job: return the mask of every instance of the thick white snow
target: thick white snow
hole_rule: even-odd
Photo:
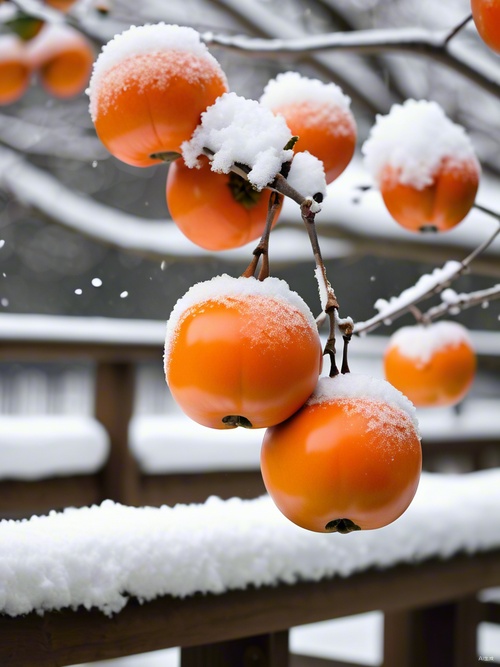
[[[45,23],[42,29],[32,40],[28,41],[26,47],[29,60],[33,68],[37,68],[63,53],[72,49],[84,49],[90,53],[92,52],[92,47],[90,42],[79,31],[64,23]]]
[[[408,358],[417,360],[423,364],[427,363],[437,351],[450,347],[456,347],[462,343],[465,343],[472,347],[471,339],[466,328],[458,322],[442,320],[438,322],[434,322],[427,325],[419,324],[402,327],[393,334],[389,341],[389,347],[396,347],[402,355]]]
[[[362,148],[365,160],[365,165],[375,181],[379,183],[384,167],[389,165],[398,171],[398,180],[402,183],[412,185],[419,190],[431,184],[435,173],[444,158],[460,163],[472,161],[480,169],[472,144],[463,127],[452,122],[436,102],[410,99],[401,104],[394,104],[387,116],[377,115],[376,122]]]
[[[103,426],[94,419],[80,415],[0,415],[0,479],[14,479],[33,480],[56,476],[94,473],[104,465],[109,452],[109,437]]]
[[[322,200],[326,197],[327,191],[324,168],[323,162],[307,151],[295,153],[287,178],[288,183],[298,192],[305,197],[313,198],[317,194],[322,194]]]
[[[95,607],[108,614],[121,611],[131,595],[147,601],[161,595],[183,597],[197,592],[220,593],[253,585],[291,584],[300,580],[315,581],[336,575],[346,576],[370,567],[384,568],[403,562],[413,563],[433,557],[447,558],[460,551],[472,553],[500,547],[500,470],[494,469],[462,475],[423,474],[415,499],[405,514],[391,525],[375,531],[360,531],[347,535],[327,535],[305,531],[285,519],[267,496],[247,501],[235,498],[225,501],[212,497],[203,504],[155,508],[126,507],[109,501],[90,508],[72,509],[28,520],[0,522],[0,611],[12,616],[29,612],[80,606]]]
[[[254,100],[247,99],[237,95],[233,91],[222,95],[201,115],[201,121],[189,141],[185,142],[181,146],[183,157],[187,165],[192,168],[199,165],[198,157],[204,154],[205,147],[213,153],[211,170],[227,174],[235,163],[243,164],[250,168],[248,179],[256,189],[260,190],[273,180],[280,171],[283,163],[292,159],[293,150],[283,150],[292,137],[290,130],[281,116],[277,116]]]
[[[317,79],[312,79],[293,71],[288,71],[277,75],[276,79],[271,79],[266,85],[259,102],[272,110],[292,104],[308,103],[317,107],[329,107],[330,114],[332,109],[337,109],[350,116],[350,108],[351,100],[340,87],[332,82],[325,83]]]

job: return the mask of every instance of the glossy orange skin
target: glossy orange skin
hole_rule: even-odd
[[[0,105],[8,105],[13,103],[20,99],[26,91],[30,83],[31,73],[31,69],[24,49],[21,40],[17,41],[8,36],[8,41],[12,43],[12,47],[1,51],[0,58]]]
[[[205,159],[200,169],[186,167],[181,158],[170,164],[166,186],[166,200],[172,218],[184,235],[197,245],[209,250],[219,251],[239,247],[261,237],[266,223],[270,191],[264,190],[256,194],[259,200],[248,207],[235,199],[230,187],[230,175],[213,172]]]
[[[471,8],[474,22],[480,36],[487,46],[496,52],[500,54],[500,2],[497,0],[471,0]]]
[[[222,94],[228,90],[223,72],[211,63],[188,52],[176,51],[130,56],[104,74],[96,94],[97,112],[94,121],[96,132],[103,143],[114,156],[130,165],[141,167],[157,164],[160,160],[149,157],[154,153],[165,152],[180,152],[181,143],[190,138],[200,120],[201,114]],[[188,79],[183,72],[196,68],[201,72],[198,80]]]
[[[336,179],[345,169],[351,161],[355,150],[357,134],[355,120],[350,111],[345,112],[336,108],[332,109],[323,104],[319,106],[312,101],[285,105],[274,108],[272,112],[283,116],[293,135],[300,137],[294,148],[297,151],[308,151],[323,162],[325,171],[326,182],[329,183]]]
[[[446,346],[435,352],[426,363],[403,355],[397,346],[393,345],[388,347],[384,356],[384,369],[386,380],[407,396],[416,407],[441,407],[454,405],[462,400],[470,389],[474,379],[476,368],[476,354],[467,341],[462,341],[458,344]]]
[[[412,232],[431,230],[442,232],[452,229],[468,214],[474,203],[479,183],[479,165],[473,160],[459,164],[444,160],[435,175],[432,184],[421,189],[399,182],[397,171],[389,166],[384,169],[380,185],[380,190],[387,209],[394,219],[403,227]]]
[[[292,306],[269,298],[248,295],[245,299],[228,297],[223,301],[208,300],[190,308],[179,324],[176,336],[165,365],[166,379],[175,400],[186,414],[200,424],[217,429],[234,428],[234,424],[222,422],[227,415],[244,416],[254,428],[262,428],[283,421],[299,408],[314,390],[322,364],[322,350],[318,333],[309,326],[303,315]],[[274,323],[277,317],[282,321],[286,318],[290,323],[276,328]]]
[[[46,4],[62,12],[68,11],[71,7],[71,6],[75,4],[76,0],[45,0],[45,4]]]
[[[261,452],[261,470],[266,488],[280,511],[291,521],[301,527],[316,532],[330,532],[327,524],[338,519],[347,519],[360,529],[376,529],[393,522],[407,509],[415,494],[419,482],[422,460],[420,440],[409,417],[394,407],[365,399],[353,398],[312,405],[306,405],[286,421],[266,431]],[[382,415],[374,429],[371,413],[380,409],[384,415],[396,416],[397,427],[388,423]],[[363,410],[365,406],[370,406],[370,415]]]

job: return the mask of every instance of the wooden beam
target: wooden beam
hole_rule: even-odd
[[[417,564],[402,564],[388,569],[364,571],[346,578],[337,577],[316,582],[300,582],[294,585],[281,585],[233,591],[218,595],[196,595],[182,599],[165,596],[142,604],[132,599],[121,612],[109,618],[96,610],[48,612],[41,616],[34,613],[21,617],[0,616],[0,664],[4,667],[54,667],[118,657],[176,646],[190,647],[280,631],[299,625],[375,610],[393,612],[437,605],[475,594],[479,589],[500,585],[500,549],[471,555],[461,554],[447,560],[431,560]]]

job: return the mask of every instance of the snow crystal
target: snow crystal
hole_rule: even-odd
[[[303,152],[299,152],[294,155],[287,179],[288,183],[298,192],[305,197],[313,198],[317,194],[321,194],[321,202],[327,195],[324,167],[322,161],[317,158],[307,151]]]
[[[398,171],[398,181],[421,189],[431,184],[435,173],[443,159],[447,158],[457,162],[473,162],[479,168],[472,144],[464,129],[447,118],[442,108],[436,102],[408,99],[402,105],[394,104],[387,116],[378,115],[369,137],[362,146],[366,167],[376,182],[380,183],[384,167],[389,165]]]
[[[258,298],[256,305],[257,310],[256,317],[258,317],[258,311],[263,299],[268,299],[291,306],[300,313],[302,322],[305,320],[307,324],[313,331],[317,331],[317,327],[314,317],[306,303],[296,292],[291,290],[285,281],[274,277],[269,277],[262,281],[252,278],[240,277],[236,278],[225,274],[214,277],[210,280],[198,283],[192,286],[185,295],[178,300],[173,309],[167,323],[165,346],[165,358],[168,359],[170,350],[178,330],[179,324],[188,311],[193,307],[208,301],[223,303],[229,299],[244,298],[250,295]],[[290,313],[286,313],[288,318]],[[278,312],[276,308],[276,317]]]
[[[121,611],[131,595],[145,601],[164,595],[183,597],[196,593],[219,593],[248,587],[319,580],[334,576],[347,576],[366,569],[390,567],[402,562],[413,563],[436,557],[447,558],[459,552],[473,553],[500,547],[500,470],[494,469],[460,475],[423,474],[414,500],[403,516],[388,526],[378,530],[353,532],[349,535],[313,533],[295,526],[282,515],[267,496],[252,500],[210,498],[202,505],[179,505],[175,507],[147,508],[127,507],[108,501],[90,508],[70,509],[44,517],[33,516],[29,521],[0,521],[0,611],[11,616],[37,611],[79,607],[96,608],[108,614]]]
[[[407,397],[385,380],[360,374],[347,373],[338,375],[332,378],[328,377],[320,378],[317,387],[307,402],[308,405],[313,405],[350,399],[356,399],[372,403],[387,404],[398,409],[405,417],[409,417],[417,433],[419,432],[416,409]]]
[[[210,150],[213,154],[211,170],[221,173],[229,173],[235,163],[243,164],[250,168],[248,179],[256,189],[260,190],[273,180],[280,171],[283,163],[292,159],[293,150],[283,150],[292,137],[291,133],[283,118],[274,114],[254,100],[245,99],[231,92],[222,95],[202,115],[200,124],[189,141],[183,143],[181,147],[185,162],[190,168],[199,166],[198,158],[203,154],[205,148]]]
[[[417,360],[424,364],[428,362],[435,353],[445,348],[457,346],[464,342],[472,346],[471,340],[466,328],[462,325],[453,321],[440,321],[427,325],[419,324],[402,327],[393,334],[389,341],[389,347],[397,347],[401,354],[406,357]]]
[[[136,76],[142,77],[146,75],[147,69],[141,66],[143,56],[153,54],[178,53],[188,53],[196,57],[196,63],[192,63],[193,69],[200,68],[202,63],[207,65],[205,74],[213,74],[214,70],[218,72],[220,78],[227,83],[226,78],[216,59],[211,55],[206,46],[200,39],[199,32],[189,27],[161,23],[140,26],[132,26],[122,33],[117,35],[104,46],[94,64],[93,70],[87,91],[90,99],[90,114],[95,121],[97,110],[97,100],[104,77],[113,69],[123,63],[128,63],[127,70],[129,75],[134,74],[133,58],[137,60]],[[184,75],[186,74],[187,60],[180,60]],[[198,77],[201,72],[193,72]],[[156,69],[153,75],[158,76]]]
[[[271,109],[278,109],[287,105],[307,102],[316,108],[320,105],[337,108],[345,113],[350,111],[350,99],[339,86],[331,82],[325,83],[317,79],[307,78],[296,72],[290,71],[277,75],[276,79],[271,79],[266,86],[260,100],[261,104]]]

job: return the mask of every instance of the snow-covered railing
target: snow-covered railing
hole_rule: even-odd
[[[18,517],[62,507],[88,505],[110,499],[130,505],[154,505],[204,501],[209,495],[255,497],[264,491],[259,469],[259,455],[262,432],[239,429],[221,432],[196,425],[169,404],[168,389],[161,374],[165,323],[156,321],[3,314],[0,318],[0,362],[88,362],[95,367],[95,383],[85,379],[83,384],[94,396],[81,402],[80,389],[63,404],[72,406],[79,401],[84,404],[78,414],[0,414],[0,516]],[[452,410],[429,411],[421,416],[425,468],[434,470],[444,462],[450,470],[474,469],[499,464],[489,457],[492,451],[498,455],[500,439],[500,416],[492,399],[468,400],[458,415]],[[370,335],[352,341],[352,371],[380,375],[386,338]],[[499,354],[497,334],[473,331],[472,337],[479,355],[493,358]],[[44,385],[38,368],[29,393],[35,396]],[[66,380],[59,385],[64,390],[72,384]],[[154,411],[147,407],[151,402],[157,404]],[[467,459],[463,466],[458,455]]]
[[[342,535],[310,533],[285,520],[267,497],[250,500],[212,498],[200,505],[137,509],[109,502],[89,508],[73,509],[25,521],[0,521],[0,663],[3,667],[64,666],[181,645],[182,665],[288,665],[287,629],[298,625],[378,609],[386,614],[384,667],[407,665],[468,665],[477,662],[476,626],[482,610],[476,596],[481,589],[500,585],[500,469],[460,475],[424,474],[414,502],[402,517],[385,528]],[[254,662],[245,662],[242,656],[255,656]]]

